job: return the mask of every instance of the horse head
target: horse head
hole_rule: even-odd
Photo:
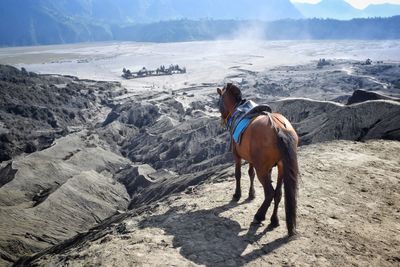
[[[217,93],[220,95],[218,104],[222,119],[225,121],[228,120],[231,115],[239,103],[241,103],[242,99],[242,94],[239,88],[235,85],[231,83],[227,83],[222,89],[218,88],[217,89]]]

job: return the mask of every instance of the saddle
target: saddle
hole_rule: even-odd
[[[241,138],[242,135],[249,125],[253,119],[260,115],[268,114],[272,112],[271,107],[265,104],[259,105],[250,100],[243,100],[240,104],[235,110],[228,120],[226,125],[229,130],[234,141],[238,144],[240,144]]]

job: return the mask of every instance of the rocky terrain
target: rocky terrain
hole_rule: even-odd
[[[367,65],[363,62],[358,61],[340,60],[331,60],[326,60],[328,64],[322,67],[318,67],[316,62],[303,65],[273,67],[265,71],[257,72],[247,71],[243,68],[239,74],[232,76],[244,88],[253,99],[268,100],[275,100],[284,97],[305,97],[317,100],[332,101],[345,104],[354,91],[359,89],[381,93],[385,95],[391,95],[398,98],[400,95],[400,80],[398,74],[400,71],[400,65],[395,63],[375,63],[371,65]],[[363,100],[370,100],[383,99],[371,96]]]
[[[127,93],[118,84],[80,80],[74,77],[39,75],[2,65],[3,76],[8,79],[2,86],[2,109],[2,128],[4,139],[6,157],[2,160],[0,174],[1,231],[0,254],[2,263],[13,262],[23,255],[36,252],[70,238],[139,203],[146,203],[177,191],[181,191],[208,178],[212,172],[221,168],[220,164],[228,162],[230,158],[225,130],[220,127],[218,118],[211,118],[202,111],[184,110],[182,104],[165,94],[149,99],[124,100],[122,105],[118,97]],[[37,117],[34,111],[39,103],[54,120],[54,125],[47,123],[48,117]],[[20,80],[30,82],[33,75],[37,80],[37,89],[19,84]],[[6,108],[13,103],[19,103],[20,114]],[[40,136],[34,134],[37,130],[49,139],[49,143],[42,145]],[[152,191],[142,197],[140,192],[153,187],[163,188]],[[31,143],[35,144],[35,150],[22,150],[18,147],[26,147]],[[59,88],[73,87],[74,91],[60,92]],[[65,97],[58,102],[48,100],[59,96]],[[88,101],[87,106],[79,106],[80,101]],[[63,127],[63,132],[58,135],[53,134]],[[20,96],[12,89],[19,88]],[[68,111],[67,119],[61,115]],[[75,100],[76,91],[80,93]],[[68,114],[83,114],[74,116]],[[77,116],[80,120],[73,120]]]
[[[394,249],[399,242],[394,232],[398,231],[398,182],[400,126],[399,77],[400,65],[385,63],[368,66],[352,61],[332,61],[331,65],[318,69],[314,63],[296,66],[278,67],[259,72],[237,68],[223,81],[234,80],[241,86],[245,97],[270,104],[274,111],[281,112],[293,122],[301,139],[300,155],[302,176],[300,207],[301,236],[292,242],[285,239],[284,226],[271,233],[265,233],[265,227],[251,228],[250,223],[261,197],[252,202],[229,203],[233,190],[232,157],[229,150],[229,135],[221,125],[217,108],[216,87],[222,84],[207,83],[137,94],[125,89],[118,82],[98,82],[69,76],[37,74],[7,66],[0,67],[1,133],[2,157],[0,167],[0,265],[35,263],[41,265],[57,264],[64,265],[158,265],[241,265],[246,264],[299,265],[351,264],[394,265],[399,262]],[[342,138],[349,141],[332,141]]]
[[[172,195],[146,208],[129,214],[128,218],[113,224],[100,232],[82,238],[72,247],[65,244],[52,253],[47,253],[30,263],[46,266],[50,265],[65,266],[90,266],[94,265],[113,266],[149,265],[154,266],[193,266],[197,265],[212,266],[368,266],[399,266],[398,248],[400,244],[399,234],[400,204],[399,186],[400,160],[392,155],[400,153],[400,143],[395,141],[381,141],[376,140],[363,143],[350,141],[336,141],[300,147],[299,155],[302,181],[300,185],[299,210],[299,236],[295,239],[288,239],[284,224],[272,231],[268,231],[267,224],[252,227],[251,222],[255,212],[262,200],[262,186],[257,182],[256,190],[257,198],[251,202],[244,200],[237,202],[231,202],[235,182],[233,176],[234,168],[230,167],[215,174],[203,184],[188,188],[185,192]],[[247,174],[242,177],[244,190],[248,189],[249,181]],[[279,211],[281,223],[284,221],[284,210],[282,206]]]
[[[121,94],[125,91],[116,83],[110,83],[91,81],[79,81],[74,77],[55,75],[39,75],[32,72],[28,72],[24,69],[20,70],[10,66],[0,65],[0,116],[1,120],[0,129],[0,161],[9,160],[14,156],[23,153],[31,153],[49,147],[55,139],[86,127],[96,121],[97,114],[104,112],[102,108],[106,107],[107,102],[110,97]]]

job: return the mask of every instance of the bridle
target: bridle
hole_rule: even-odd
[[[238,104],[235,106],[233,110],[229,112],[227,116],[225,117],[226,118],[222,117],[222,114],[224,114],[226,110],[225,111],[224,100],[225,93],[223,94],[221,94],[219,99],[218,101],[218,105],[220,113],[221,113],[222,124],[225,126],[227,126],[229,120],[232,115],[232,111],[233,112],[235,111]]]
[[[224,104],[224,97],[225,93],[223,94],[221,94],[219,99],[218,102],[219,112],[220,110],[222,122],[221,123],[226,126],[230,116],[231,116],[231,112],[229,112],[227,116],[224,119],[223,114],[224,114],[226,110]]]
[[[223,94],[221,94],[218,101],[218,105],[220,113],[223,114],[225,111]]]

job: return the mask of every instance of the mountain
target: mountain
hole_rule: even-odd
[[[299,11],[287,0],[238,0],[234,1],[226,0],[205,0],[201,1],[195,0],[163,0],[165,1],[156,0],[154,4],[153,9],[157,10],[161,3],[173,10],[174,14],[168,14],[169,16],[176,15],[172,18],[180,18],[197,19],[202,18],[225,19],[248,19],[273,20],[285,18],[298,18],[302,17]]]
[[[348,20],[354,18],[379,17],[388,17],[398,15],[400,15],[400,5],[392,4],[380,4],[370,5],[366,8],[362,10],[355,8],[344,0],[323,0],[317,4],[299,3],[294,3],[295,7],[299,10],[302,15],[307,18],[330,18],[344,20]]]
[[[265,36],[269,39],[277,39],[286,40],[290,39],[319,40],[375,40],[398,39],[400,38],[400,16],[395,16],[388,18],[360,18],[349,20],[321,19],[285,20],[270,22],[266,24],[265,31]]]
[[[297,3],[295,4],[296,8],[300,11],[303,16],[309,18],[326,18],[345,19],[349,19],[354,18],[360,16],[359,11],[349,4],[343,0],[323,0],[317,4]]]
[[[259,30],[259,36],[264,36],[269,40],[305,40],[309,39],[322,40],[332,39],[333,40],[343,40],[400,39],[400,16],[395,16],[390,18],[362,18],[346,21],[330,19],[305,19],[295,20],[291,19],[268,22],[241,21],[233,20],[202,20],[198,21],[188,20],[181,20],[161,22],[146,24],[131,25],[123,27],[113,27],[112,32],[115,40],[150,42],[174,42],[179,41],[212,40],[223,37],[228,38],[242,38],[242,31],[250,31]]]
[[[80,12],[78,6],[74,6],[78,15],[76,17],[69,16],[68,12],[61,14],[54,6],[50,0],[48,5],[41,5],[48,2],[44,0],[35,1],[31,0],[3,0],[0,4],[0,45],[23,45],[46,44],[66,43],[77,42],[88,40],[106,40],[112,37],[104,26],[94,21],[89,23],[79,16]],[[73,13],[73,6],[70,6],[70,12]]]
[[[184,18],[189,19],[199,19],[203,18],[222,19],[249,19],[272,20],[287,18],[298,18],[302,17],[300,13],[289,0],[239,0],[235,1],[225,0],[144,0],[56,0],[3,0],[0,4],[2,11],[7,12],[15,8],[21,8],[21,11],[34,13],[38,11],[42,13],[47,13],[63,17],[70,17],[87,21],[93,21],[111,23],[152,22],[163,20],[180,19]]]
[[[376,16],[385,17],[399,15],[400,15],[400,5],[388,4],[382,4],[380,5],[370,5],[366,8],[363,11],[364,14],[369,17],[378,17]]]
[[[203,40],[211,40],[221,38],[234,38],[247,32],[257,32],[257,36],[265,36],[269,39],[387,39],[400,38],[399,21],[400,17],[362,19],[346,21],[314,19],[299,19],[301,15],[289,1],[273,0],[266,1],[256,0],[239,0],[229,4],[228,0],[206,0],[202,1],[192,0],[53,0],[1,0],[0,5],[0,46],[42,45],[102,41],[135,41],[168,42]],[[312,12],[316,12],[325,18],[331,16],[328,10],[338,10],[342,19],[356,16],[351,6],[343,1],[325,0],[318,5],[313,5],[314,11],[307,10],[306,16],[312,16]],[[384,12],[389,6],[371,6],[368,12]]]
[[[188,19],[196,20],[205,18],[212,19],[257,19],[266,21],[287,18],[300,18],[302,14],[287,0],[240,0],[232,2],[228,0],[205,0],[201,1],[195,0],[1,0],[0,5],[0,46],[19,45],[51,44],[89,41],[112,40],[113,36],[109,29],[113,24],[118,26],[135,23],[147,23],[165,20]]]

